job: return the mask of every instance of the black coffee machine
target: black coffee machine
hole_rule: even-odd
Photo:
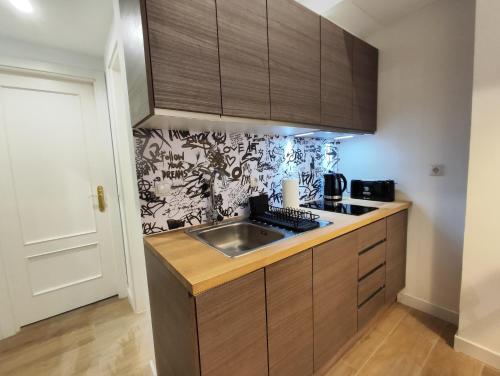
[[[330,202],[334,204],[341,201],[343,192],[347,189],[347,181],[346,177],[342,174],[338,173],[329,173],[324,175],[324,200]]]

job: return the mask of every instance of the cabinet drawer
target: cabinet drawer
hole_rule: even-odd
[[[357,230],[358,236],[358,245],[357,243],[358,252],[361,252],[381,241],[386,240],[386,219],[383,219],[363,227]]]
[[[366,324],[370,322],[372,318],[374,318],[378,311],[384,306],[385,300],[385,288],[382,288],[371,298],[362,305],[358,310],[358,330],[362,329]]]
[[[386,246],[386,242],[383,242],[370,249],[359,255],[358,274],[358,279],[360,279],[379,266],[385,263]]]
[[[366,301],[369,297],[379,289],[385,285],[385,275],[386,269],[385,265],[383,265],[367,276],[359,282],[358,287],[358,305],[360,305]]]

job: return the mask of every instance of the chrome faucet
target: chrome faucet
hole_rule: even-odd
[[[225,187],[227,182],[226,177],[227,173],[221,168],[214,167],[213,171],[211,173],[209,182],[210,202],[210,207],[207,214],[208,219],[211,221],[212,225],[216,225],[219,221],[219,217],[221,214],[216,206],[215,199],[215,189],[214,189],[216,177],[218,173],[222,179],[223,185]]]

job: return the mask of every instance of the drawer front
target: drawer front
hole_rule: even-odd
[[[386,242],[383,242],[370,249],[359,255],[358,275],[358,279],[360,279],[375,269],[379,266],[385,263],[386,249]]]
[[[379,289],[385,285],[385,280],[386,268],[384,264],[382,267],[380,267],[360,281],[358,285],[358,305],[361,305],[363,303],[373,294]]]
[[[375,295],[362,305],[358,310],[358,330],[362,329],[362,328],[372,320],[380,309],[384,306],[385,302],[385,288],[379,290],[376,295]]]
[[[358,234],[358,243],[357,247],[359,253],[378,243],[386,239],[386,219],[383,219],[363,227],[357,230]]]

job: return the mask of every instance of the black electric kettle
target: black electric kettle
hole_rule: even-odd
[[[324,175],[324,198],[325,200],[337,202],[342,200],[342,193],[346,190],[347,186],[347,181],[346,177],[342,174],[338,173],[329,173]]]

